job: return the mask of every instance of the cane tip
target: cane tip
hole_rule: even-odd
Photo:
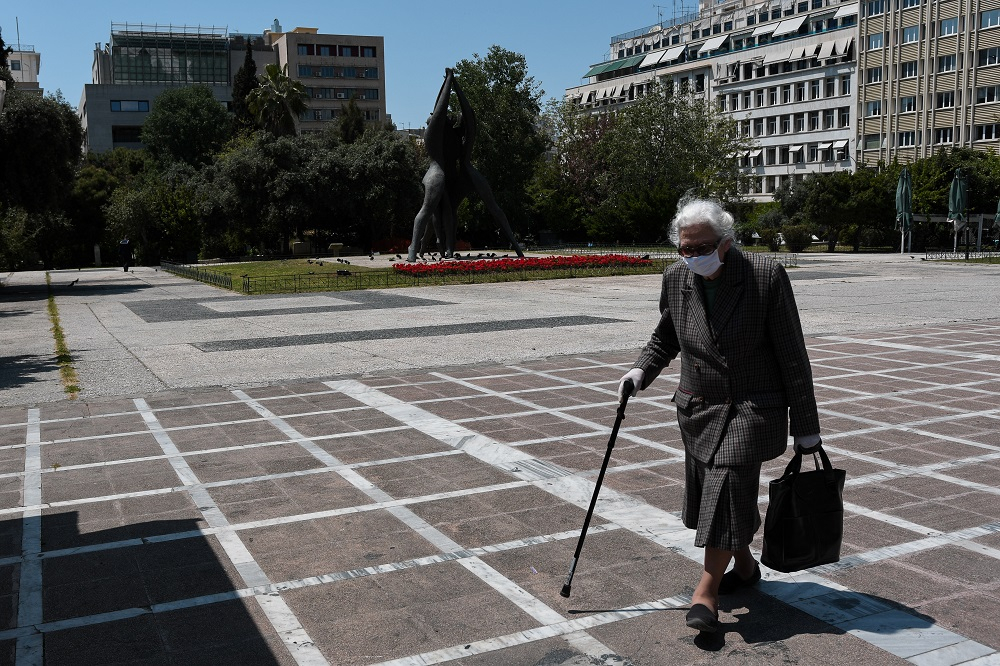
[[[561,588],[560,595],[565,598],[569,598],[571,593],[571,587],[568,583]]]

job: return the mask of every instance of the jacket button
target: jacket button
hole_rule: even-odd
[[[725,400],[725,404],[731,404],[731,400],[732,399],[728,398]]]

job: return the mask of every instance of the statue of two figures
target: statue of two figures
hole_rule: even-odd
[[[473,190],[481,197],[487,209],[505,234],[518,256],[523,257],[523,252],[512,231],[505,215],[498,205],[486,180],[473,165],[471,160],[476,131],[476,121],[474,113],[466,98],[452,69],[448,68],[425,132],[424,140],[430,163],[422,182],[425,194],[423,204],[414,221],[412,242],[409,247],[407,261],[416,261],[418,253],[435,238],[443,257],[452,257],[455,251],[457,224],[457,210],[460,203]],[[448,110],[452,91],[456,94],[462,111],[456,118],[450,117]]]

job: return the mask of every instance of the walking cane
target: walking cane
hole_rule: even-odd
[[[571,593],[571,586],[576,567],[581,553],[585,538],[596,504],[600,490],[620,426],[623,419],[626,405],[635,388],[631,379],[625,381],[623,393],[618,406],[616,419],[609,440],[605,456],[596,485],[571,564],[566,581],[560,593],[562,597],[569,598]]]

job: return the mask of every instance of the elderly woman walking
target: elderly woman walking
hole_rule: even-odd
[[[632,379],[636,392],[649,386],[663,368],[679,354],[681,358],[681,378],[673,399],[685,449],[686,478],[683,523],[696,531],[695,545],[705,549],[703,574],[693,594],[686,625],[700,631],[715,632],[718,628],[718,596],[759,582],[761,571],[748,546],[762,523],[757,505],[761,464],[784,454],[790,430],[796,450],[807,452],[820,444],[820,430],[809,361],[790,283],[782,266],[770,259],[743,253],[734,246],[732,216],[713,200],[683,200],[669,230],[682,259],[665,270],[659,304],[661,319],[633,368],[622,379],[619,391],[624,391],[625,379]],[[732,571],[725,573],[730,562],[736,560]]]

